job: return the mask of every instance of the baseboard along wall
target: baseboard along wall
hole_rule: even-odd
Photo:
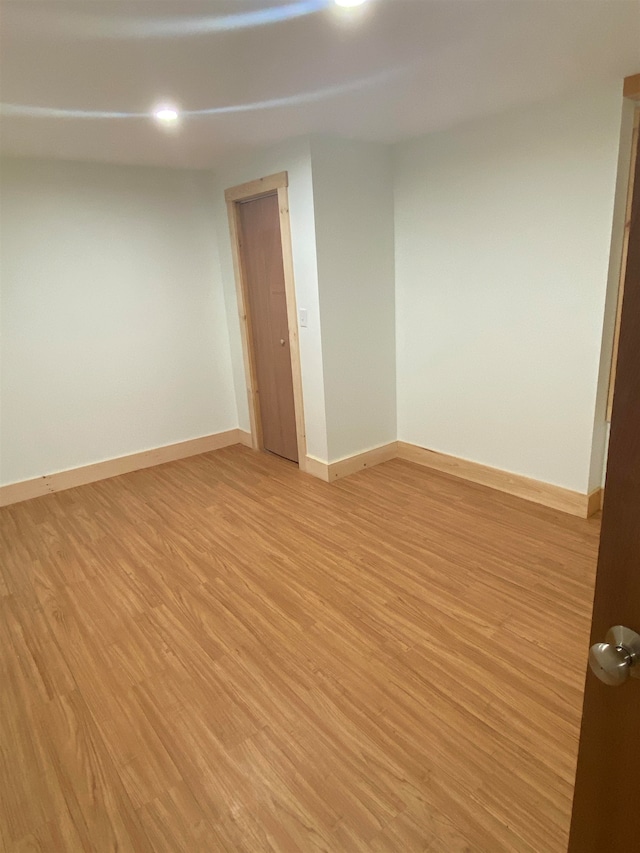
[[[251,436],[238,428],[227,431],[169,445],[44,476],[11,484],[0,486],[0,507],[106,479],[123,474],[204,453],[240,443],[251,446]]]
[[[324,462],[313,457],[307,456],[305,462],[305,472],[327,482],[332,482],[358,472],[390,460],[397,457],[397,442],[393,442],[331,463]]]
[[[307,474],[328,483],[332,482],[396,458],[401,459],[580,517],[587,518],[601,510],[604,492],[602,488],[584,494],[403,442],[394,442],[330,463],[307,456],[300,467]],[[138,453],[16,483],[0,486],[0,507],[157,465],[212,451],[236,444],[252,447],[251,434],[240,428]]]
[[[482,485],[558,510],[586,519],[601,509],[604,490],[598,489],[587,495],[533,479],[437,452],[411,444],[399,441],[332,463],[325,463],[307,456],[307,472],[328,483],[394,458],[398,458],[472,482]]]
[[[402,459],[519,497],[545,506],[585,518],[596,513],[601,507],[603,489],[598,489],[588,495],[576,492],[558,486],[427,449],[404,442],[398,442],[398,457]]]

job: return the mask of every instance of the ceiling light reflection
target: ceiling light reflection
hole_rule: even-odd
[[[178,116],[182,119],[224,115],[296,106],[300,106],[387,83],[407,72],[408,66],[398,69],[384,71],[368,77],[346,83],[301,94],[271,99],[250,103],[191,110],[181,110]],[[1,103],[0,113],[6,116],[33,118],[57,119],[149,119],[154,112],[94,111]]]
[[[164,18],[120,17],[116,14],[102,15],[89,12],[65,18],[59,15],[50,18],[45,22],[35,19],[31,23],[30,28],[46,26],[48,35],[54,30],[57,34],[85,38],[109,38],[128,39],[167,38],[204,35],[262,26],[286,21],[318,12],[331,4],[333,0],[295,0],[280,5],[223,15],[168,17]]]
[[[179,120],[179,112],[177,108],[169,104],[164,104],[157,107],[153,110],[153,116],[160,124],[168,126],[175,125]]]

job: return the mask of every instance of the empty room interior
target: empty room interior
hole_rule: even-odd
[[[636,802],[640,743],[640,3],[623,0],[1,0],[0,73],[0,850],[29,853],[630,853],[640,849]]]

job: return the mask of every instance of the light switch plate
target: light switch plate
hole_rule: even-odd
[[[308,313],[307,309],[299,309],[299,322],[301,328],[308,328]]]

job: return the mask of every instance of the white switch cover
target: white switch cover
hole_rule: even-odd
[[[301,328],[308,328],[308,313],[307,309],[299,309],[299,320]]]

